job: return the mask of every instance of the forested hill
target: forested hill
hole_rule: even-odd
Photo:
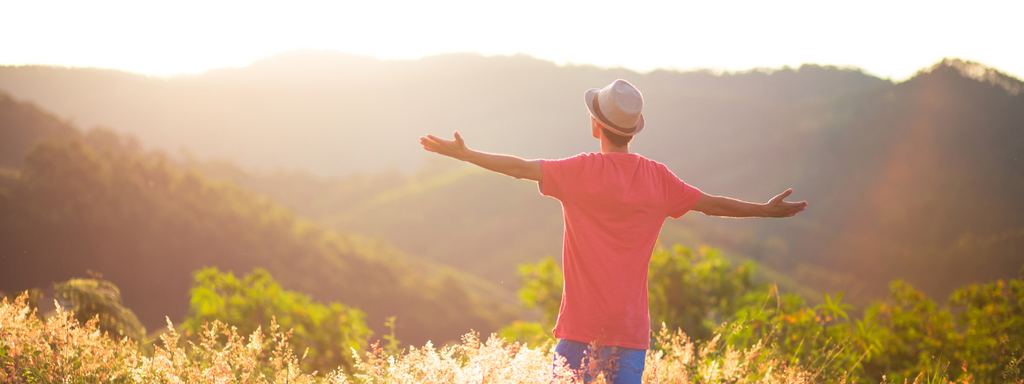
[[[15,169],[20,168],[29,149],[40,139],[47,137],[81,137],[79,131],[72,126],[50,114],[45,113],[30,103],[18,102],[5,93],[0,92],[0,166]]]
[[[32,103],[16,100],[0,90],[0,168],[16,170],[21,168],[27,155],[40,140],[67,141],[73,139],[78,139],[97,151],[107,151],[113,154],[123,154],[142,155],[142,147],[135,138],[129,135],[120,135],[108,129],[98,127],[83,133],[73,122],[66,121],[41,109]]]
[[[244,274],[259,266],[267,269],[287,288],[305,292],[322,301],[339,301],[360,308],[368,314],[367,324],[383,335],[385,317],[398,315],[398,336],[402,341],[421,344],[430,339],[440,343],[457,339],[469,329],[492,331],[513,317],[508,308],[489,297],[482,297],[464,283],[473,278],[421,261],[414,262],[381,240],[329,231],[316,224],[297,218],[291,211],[259,195],[243,190],[232,183],[213,181],[196,172],[185,172],[161,155],[141,153],[129,141],[99,129],[83,135],[75,128],[29,105],[2,99],[0,137],[46,138],[28,151],[19,169],[0,172],[0,291],[10,292],[30,288],[46,288],[59,281],[85,276],[89,269],[120,286],[126,304],[150,330],[163,328],[165,315],[179,323],[189,305],[189,291],[194,271],[210,265]],[[9,116],[22,116],[13,125]]]

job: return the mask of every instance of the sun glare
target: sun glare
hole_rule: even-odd
[[[603,66],[622,66],[643,71],[659,68],[739,70],[811,63],[856,66],[883,77],[903,78],[947,56],[983,62],[1015,74],[1024,74],[1024,61],[1008,47],[1016,46],[1016,16],[1024,12],[1023,2],[991,1],[968,8],[948,6],[942,2],[896,2],[868,1],[853,3],[806,1],[761,2],[749,1],[699,2],[644,1],[627,3],[604,1],[524,1],[508,3],[457,0],[353,2],[299,1],[286,3],[192,0],[176,2],[99,1],[95,2],[55,1],[8,2],[0,7],[0,34],[19,37],[0,42],[0,64],[40,64],[106,67],[159,75],[194,72],[216,67],[241,66],[282,51],[302,48],[329,49],[393,59],[409,59],[439,53],[473,51],[485,54],[523,53],[560,63],[585,63]]]

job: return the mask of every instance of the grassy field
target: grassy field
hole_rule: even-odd
[[[302,357],[294,355],[289,345],[290,332],[274,327],[242,335],[218,322],[208,323],[203,333],[186,341],[170,322],[158,341],[139,345],[128,338],[116,339],[99,332],[95,320],[81,325],[58,306],[56,314],[42,321],[22,298],[12,302],[4,301],[0,308],[0,383],[64,382],[79,383],[106,382],[129,383],[429,383],[572,383],[572,374],[565,368],[554,368],[550,345],[534,347],[507,342],[493,335],[484,342],[474,332],[464,336],[462,343],[438,349],[429,344],[398,351],[374,345],[358,357],[354,372],[348,373],[340,368],[332,372],[302,372],[299,368]],[[735,349],[722,342],[720,334],[709,343],[694,343],[683,334],[663,331],[657,337],[662,348],[648,352],[644,381],[650,383],[709,383],[730,382],[807,383],[820,381],[826,371],[812,367],[793,366],[761,343],[745,349]]]

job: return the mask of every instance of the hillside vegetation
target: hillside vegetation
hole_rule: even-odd
[[[105,314],[131,312],[118,304],[89,320],[60,308],[45,318],[37,314],[25,294],[3,299],[0,308],[0,382],[54,381],[173,382],[237,381],[242,382],[477,383],[562,382],[571,375],[564,368],[553,368],[549,327],[557,311],[562,279],[555,261],[547,259],[537,264],[521,266],[524,287],[519,291],[524,303],[545,311],[540,327],[519,321],[484,340],[475,332],[464,335],[461,342],[436,349],[431,343],[398,347],[394,335],[386,336],[387,344],[366,346],[362,311],[335,303],[328,307],[310,301],[307,296],[281,289],[265,271],[258,270],[241,280],[209,268],[196,274],[189,317],[181,327],[169,323],[157,341],[124,336],[132,324],[122,323],[112,331],[103,327]],[[786,383],[910,382],[919,383],[1024,383],[1020,364],[1024,359],[1024,282],[1018,278],[959,288],[942,307],[905,282],[892,282],[888,299],[875,302],[859,316],[840,294],[824,297],[824,303],[810,307],[800,295],[782,294],[765,284],[751,281],[754,263],[733,266],[708,247],[697,252],[679,246],[656,249],[648,278],[655,332],[643,375],[645,383],[708,383],[731,382]],[[77,311],[93,300],[73,297],[69,301]],[[78,278],[74,283],[91,282],[117,290],[108,281]],[[343,353],[351,346],[355,356]],[[100,291],[83,287],[83,293]]]
[[[196,171],[184,172],[159,154],[135,153],[128,145],[97,152],[75,133],[72,138],[45,139],[29,151],[19,171],[8,170],[0,174],[0,290],[9,292],[31,288],[46,288],[55,282],[85,275],[88,270],[97,271],[124,289],[123,299],[148,329],[159,328],[166,316],[181,320],[189,304],[188,292],[193,272],[207,265],[241,273],[260,266],[272,272],[286,287],[308,293],[321,300],[339,301],[363,309],[368,315],[367,324],[382,333],[385,317],[398,316],[398,335],[409,342],[455,340],[468,329],[493,330],[510,318],[511,312],[491,296],[484,297],[465,285],[474,278],[422,261],[413,261],[381,240],[329,231],[316,224],[297,218],[291,211],[265,198],[241,189],[232,183],[211,181]],[[120,138],[100,132],[83,135],[87,143],[90,138]]]

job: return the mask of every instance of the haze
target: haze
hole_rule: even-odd
[[[0,44],[0,65],[39,64],[113,68],[154,75],[200,72],[212,68],[244,65],[279,52],[299,48],[328,49],[392,59],[408,59],[441,53],[473,51],[485,54],[524,53],[561,64],[568,63],[620,66],[642,71],[658,68],[686,70],[700,68],[730,71],[811,63],[858,67],[876,76],[900,80],[945,57],[973,60],[1018,76],[1024,74],[1024,61],[1015,47],[1019,42],[1019,15],[1024,13],[1024,1],[935,2],[892,2],[888,1],[826,2],[804,1],[772,2],[738,1],[698,2],[643,1],[634,2],[580,1],[550,3],[546,1],[492,2],[446,0],[427,2],[401,1],[351,2],[296,1],[287,3],[220,1],[137,2],[125,1],[72,2],[68,1],[6,2],[0,6],[0,33],[7,37]]]
[[[128,331],[147,349],[156,335],[172,321],[187,338],[216,306],[216,316],[246,335],[275,319],[321,349],[309,355],[323,373],[339,363],[315,356],[342,356],[333,321],[364,320],[378,338],[393,334],[404,346],[451,345],[471,329],[486,335],[510,325],[517,334],[550,337],[561,291],[557,268],[566,223],[558,201],[538,194],[537,183],[516,180],[429,153],[417,141],[423,133],[449,137],[457,129],[472,149],[554,160],[597,149],[582,92],[624,78],[643,91],[646,128],[628,149],[662,164],[703,192],[761,202],[790,187],[810,209],[785,220],[726,220],[692,213],[664,224],[649,278],[652,323],[677,327],[695,340],[710,340],[710,325],[728,322],[746,346],[758,332],[783,335],[786,343],[765,339],[758,345],[796,348],[783,361],[863,362],[864,370],[943,366],[927,358],[939,355],[977,382],[1001,382],[1003,368],[1016,369],[1024,342],[1024,282],[1024,90],[1017,28],[1022,5],[992,2],[963,4],[863,3],[563,3],[287,3],[59,3],[0,3],[0,155],[0,296],[32,288],[40,309],[57,296],[56,284],[89,275],[98,287],[116,287],[140,324]],[[228,297],[203,281],[235,282],[205,268],[215,266],[266,288]],[[518,289],[541,286],[528,296],[546,297],[542,314],[524,311]],[[850,355],[808,359],[803,351],[830,353],[821,340],[836,340]],[[350,315],[305,304],[309,299],[360,309]],[[788,295],[776,306],[767,298],[769,285]],[[57,334],[48,340],[85,344]],[[8,319],[29,313],[6,308]],[[36,341],[41,331],[17,331]],[[53,360],[60,367],[84,365]]]

